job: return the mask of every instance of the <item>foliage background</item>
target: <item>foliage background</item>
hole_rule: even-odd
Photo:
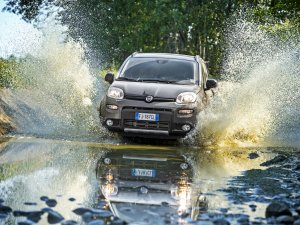
[[[299,38],[300,12],[300,0],[251,0],[247,1],[235,0],[154,0],[80,0],[69,1],[57,0],[6,0],[6,6],[3,10],[18,14],[26,21],[38,24],[39,16],[46,12],[51,12],[50,8],[57,7],[64,9],[59,11],[57,18],[62,24],[69,26],[68,35],[77,40],[83,41],[87,47],[87,57],[93,66],[104,69],[118,67],[126,57],[136,51],[145,52],[164,52],[199,55],[207,62],[211,74],[218,78],[222,71],[222,63],[224,59],[226,32],[233,18],[242,17],[247,20],[258,24],[272,35],[284,40],[288,40],[291,36]],[[14,59],[0,60],[0,86],[12,86],[13,84],[8,77],[16,77],[17,69],[17,63]]]

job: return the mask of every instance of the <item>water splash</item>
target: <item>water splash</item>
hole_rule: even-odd
[[[262,30],[255,24],[241,20],[230,26],[230,30],[228,33],[226,59],[224,63],[224,73],[222,77],[223,82],[220,82],[219,89],[211,105],[204,111],[199,114],[199,129],[202,142],[211,142],[216,145],[227,146],[237,145],[241,146],[258,145],[299,145],[300,135],[299,103],[300,93],[300,68],[299,64],[300,52],[300,47],[293,40],[285,41],[278,40]]]
[[[9,114],[16,125],[18,133],[27,134],[43,135],[61,137],[87,137],[98,132],[102,132],[98,119],[97,106],[99,102],[99,97],[103,91],[96,77],[91,70],[85,56],[85,47],[83,42],[75,41],[71,38],[67,36],[67,28],[61,25],[56,20],[51,23],[48,22],[47,26],[44,25],[35,37],[35,55],[29,53],[24,59],[20,61],[18,70],[23,84],[11,91],[1,98],[9,105]],[[18,43],[10,43],[14,45],[18,45]]]

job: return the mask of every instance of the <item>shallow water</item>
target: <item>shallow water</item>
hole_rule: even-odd
[[[91,142],[79,142],[33,138],[29,137],[16,137],[2,140],[0,146],[0,196],[4,201],[4,205],[10,206],[14,210],[40,210],[48,206],[40,199],[41,195],[56,199],[57,205],[52,209],[58,212],[67,220],[74,220],[82,224],[82,218],[71,211],[79,207],[104,209],[112,213],[98,218],[106,222],[111,220],[111,214],[131,224],[190,224],[193,220],[200,221],[210,221],[224,214],[235,215],[228,219],[234,224],[236,219],[243,214],[250,216],[250,220],[256,221],[258,217],[264,217],[266,205],[275,197],[284,193],[295,195],[299,190],[297,189],[299,173],[292,168],[299,163],[299,150],[290,148],[207,148],[176,146],[162,146],[119,144],[106,144]],[[285,161],[272,167],[261,166],[262,163],[271,159],[278,155],[287,155]],[[14,224],[25,217],[14,217],[10,213],[8,217],[0,219],[0,224]],[[39,224],[48,224],[46,213],[40,219]],[[184,169],[180,168],[182,163],[187,163],[188,167]],[[138,173],[133,173],[132,169],[143,169]],[[36,203],[31,205],[24,204],[25,202]],[[255,205],[255,211],[248,205]],[[291,182],[284,182],[288,177]],[[117,192],[113,187],[117,185]],[[69,198],[76,198],[70,202]]]

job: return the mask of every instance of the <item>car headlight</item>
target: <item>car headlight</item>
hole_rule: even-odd
[[[197,95],[195,93],[191,92],[184,92],[182,93],[177,96],[176,103],[180,104],[184,104],[193,103],[196,101]]]
[[[108,90],[107,95],[108,97],[116,99],[123,99],[124,97],[124,93],[122,89],[114,87],[110,87]]]

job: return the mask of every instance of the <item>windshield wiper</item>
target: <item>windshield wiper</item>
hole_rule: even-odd
[[[153,82],[168,83],[176,83],[177,81],[166,80],[152,79],[138,79],[135,81],[144,82]]]
[[[137,80],[132,78],[123,77],[119,77],[115,80],[120,80],[133,81],[135,82],[139,80]]]

